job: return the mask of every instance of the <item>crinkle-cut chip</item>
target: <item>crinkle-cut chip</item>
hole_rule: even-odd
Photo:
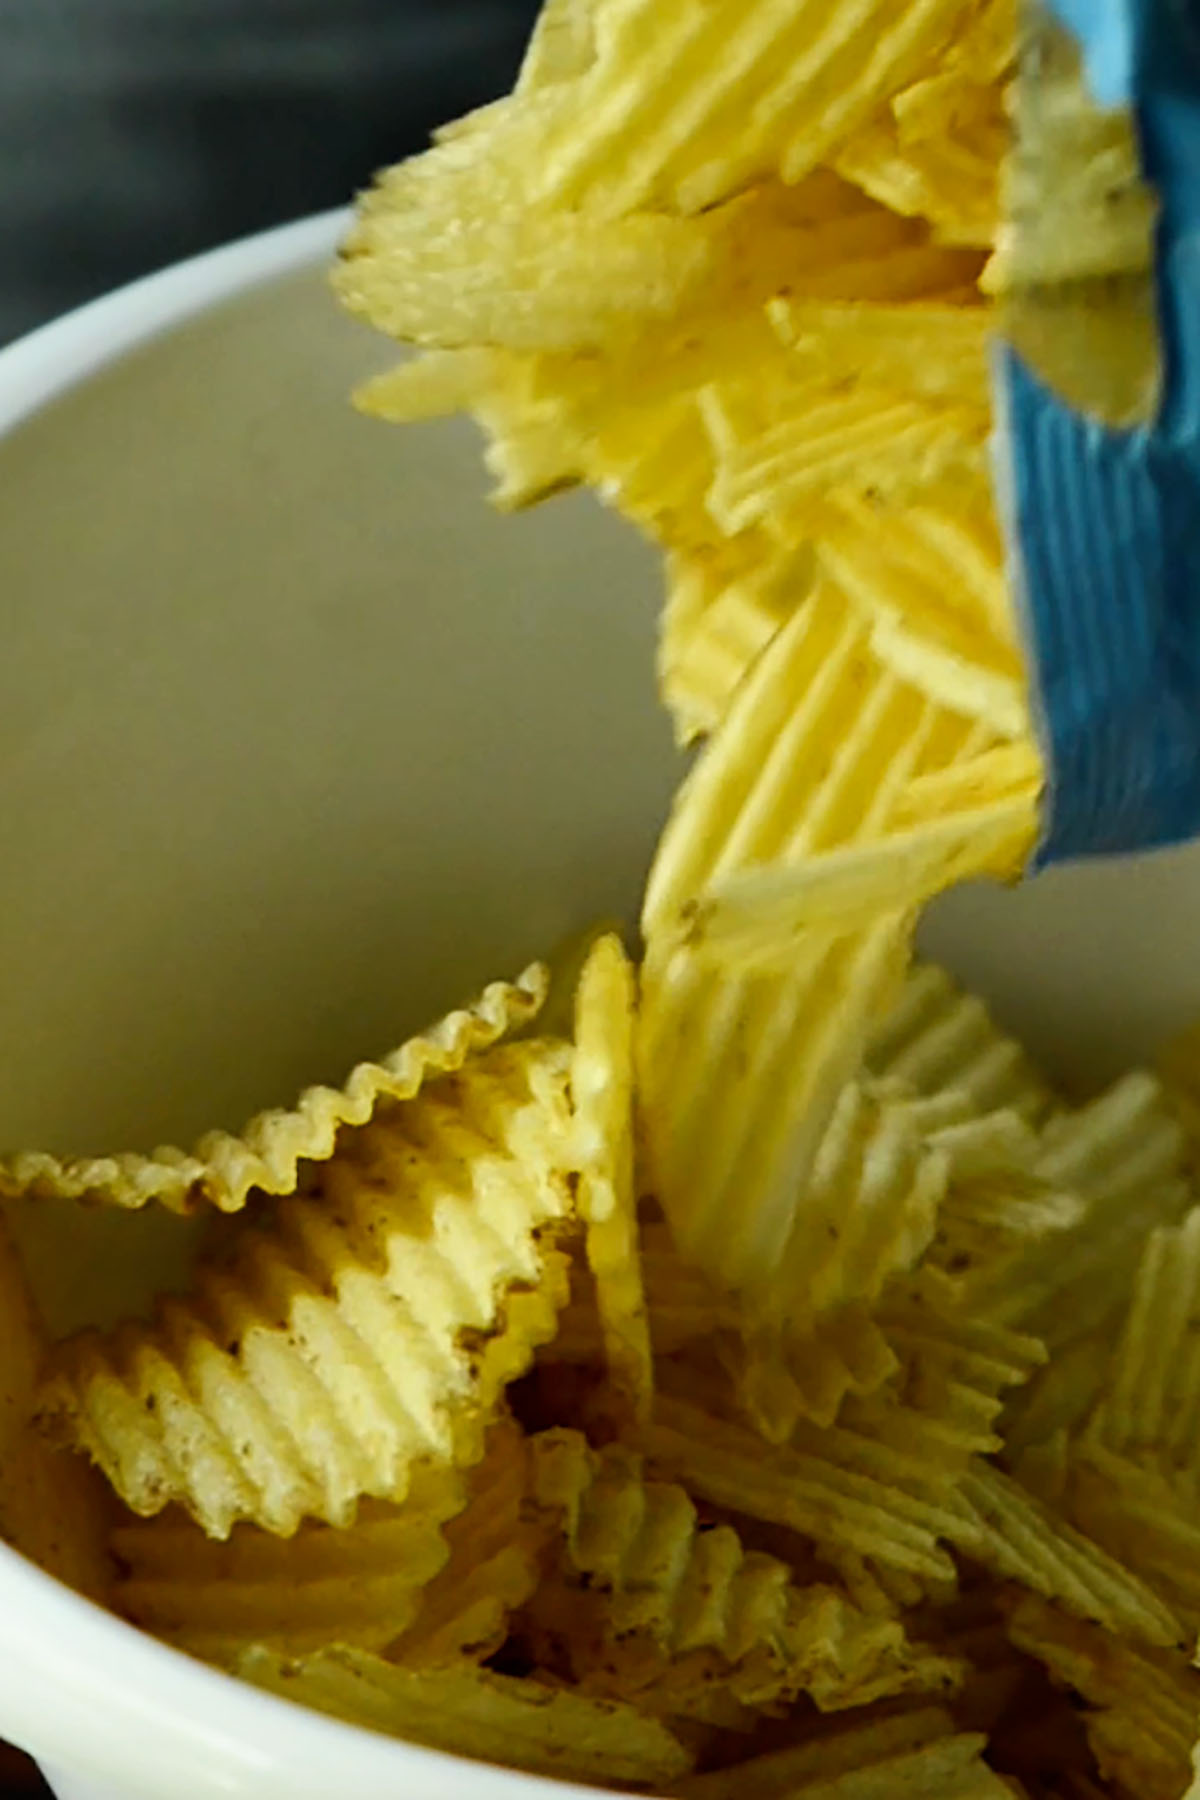
[[[865,932],[838,939],[812,967],[782,978],[741,975],[707,964],[684,947],[657,955],[653,942],[643,972],[638,1054],[642,1132],[648,1178],[683,1252],[719,1287],[783,1297],[777,1262],[788,1243],[803,1189],[839,1094],[857,1066],[874,1016],[899,987],[911,950],[911,923],[903,916],[887,915]]]
[[[568,1288],[567,1260],[552,1242],[568,1211],[570,1047],[551,1041],[498,1047],[380,1116],[320,1171],[313,1193],[282,1200],[265,1219],[228,1232],[223,1256],[203,1266],[189,1299],[163,1299],[151,1324],[128,1323],[109,1338],[88,1331],[58,1348],[39,1400],[42,1419],[54,1437],[91,1455],[133,1511],[152,1516],[176,1500],[216,1538],[244,1519],[287,1537],[306,1517],[350,1525],[361,1497],[403,1500],[414,1469],[428,1460],[467,1467],[482,1457],[485,1430],[506,1385],[526,1370],[537,1347],[550,1339]]]
[[[938,1707],[826,1721],[795,1744],[746,1762],[688,1778],[675,1791],[685,1800],[792,1800],[792,1796],[804,1796],[806,1800],[922,1800],[1012,1800],[1012,1790],[981,1758],[987,1741],[982,1734],[958,1732],[951,1714]]]
[[[1112,1342],[1112,1325],[1104,1327],[1058,1349],[1044,1370],[1034,1377],[1001,1422],[1006,1458],[1014,1468],[1027,1455],[1048,1444],[1061,1433],[1073,1433],[1089,1416],[1103,1389]]]
[[[922,1603],[907,1623],[911,1632],[967,1666],[963,1683],[950,1702],[959,1729],[992,1732],[1006,1716],[1028,1682],[1031,1664],[1013,1645],[997,1598],[990,1585],[970,1587],[945,1599],[932,1598]]]
[[[998,1424],[1007,1391],[1020,1387],[1048,1360],[1040,1340],[940,1307],[935,1286],[919,1277],[909,1283],[897,1282],[878,1309],[877,1322],[900,1365],[894,1379],[869,1397],[851,1399],[842,1411],[842,1424],[924,1457],[929,1480],[957,1478],[975,1455],[992,1453],[1002,1447]]]
[[[1013,1582],[1118,1636],[1156,1647],[1178,1647],[1186,1636],[1174,1611],[1143,1583],[1094,1543],[1057,1516],[994,1465],[980,1460],[964,1476],[955,1495],[964,1529],[960,1552],[1004,1581]]]
[[[112,1596],[115,1609],[136,1624],[198,1657],[229,1664],[246,1645],[260,1643],[283,1654],[303,1655],[337,1641],[380,1652],[409,1627],[420,1609],[423,1591],[441,1572],[450,1554],[442,1526],[463,1502],[465,1479],[457,1470],[416,1470],[406,1503],[365,1502],[353,1527],[339,1531],[322,1524],[306,1524],[287,1540],[247,1524],[237,1525],[226,1542],[213,1542],[193,1520],[174,1512],[119,1527],[111,1543],[122,1574]]]
[[[475,1668],[409,1670],[351,1648],[331,1648],[310,1658],[290,1660],[256,1647],[239,1658],[236,1673],[263,1689],[346,1722],[448,1752],[567,1780],[658,1787],[678,1779],[692,1765],[689,1753],[661,1720],[646,1717],[619,1701],[589,1697],[531,1680],[514,1678]]]
[[[671,1356],[693,1341],[709,1336],[714,1330],[737,1330],[741,1313],[728,1294],[717,1290],[698,1268],[682,1259],[667,1226],[658,1221],[643,1221],[641,1228],[641,1262],[653,1348],[657,1356]],[[585,1263],[573,1265],[571,1299],[560,1315],[557,1334],[545,1353],[549,1360],[568,1363],[603,1363],[604,1351],[594,1283]]]
[[[1182,1178],[1182,1135],[1165,1105],[1160,1085],[1147,1073],[1127,1075],[1088,1106],[1055,1119],[1044,1130],[1036,1174],[1052,1188],[1081,1195],[1087,1207],[1078,1227],[1032,1244],[978,1292],[975,1302],[988,1316],[1042,1337],[1055,1358],[1074,1344],[1121,1320],[1127,1303],[1132,1269],[1152,1228],[1176,1223],[1191,1207],[1191,1189]]]
[[[595,0],[544,0],[523,58],[514,91],[518,97],[556,83],[572,81],[586,74],[596,56]]]
[[[39,1370],[45,1358],[49,1341],[4,1216],[0,1207],[0,1541],[9,1544],[57,1578],[100,1602],[110,1598],[115,1573],[106,1550],[111,1500],[97,1476],[73,1458],[53,1452],[32,1423]]]
[[[496,353],[486,349],[430,350],[406,357],[402,362],[365,382],[353,393],[354,404],[363,413],[393,423],[413,423],[447,416],[470,409],[477,399],[486,393],[496,377],[501,362]]]
[[[1008,1627],[1016,1645],[1043,1663],[1057,1682],[1073,1691],[1084,1702],[1087,1735],[1102,1776],[1141,1800],[1180,1800],[1190,1785],[1192,1749],[1200,1735],[1200,1675],[1183,1654],[1151,1650],[1116,1639],[1093,1625],[1083,1624],[1037,1598],[1024,1598],[1012,1608]]]
[[[914,1480],[911,1459],[838,1427],[811,1433],[803,1449],[767,1446],[756,1433],[668,1394],[659,1400],[654,1421],[642,1438],[652,1465],[679,1480],[693,1495],[744,1516],[780,1525],[835,1549],[852,1550],[878,1564],[936,1578],[953,1576],[953,1565],[938,1540],[964,1530],[962,1508],[944,1504],[924,1472]]]
[[[985,581],[967,579],[986,571],[957,566],[948,552],[954,535],[944,527],[950,503],[893,509],[882,514],[878,507],[851,493],[828,503],[820,523],[819,560],[840,588],[873,624],[872,643],[883,660],[936,702],[980,720],[999,738],[1027,738],[1031,730],[1024,669],[1011,615],[996,622],[1007,588],[1000,556]]]
[[[830,492],[848,492],[894,502],[917,498],[958,471],[984,468],[991,415],[982,403],[928,400],[905,391],[896,377],[891,386],[863,381],[852,387],[816,377],[792,380],[785,409],[777,398],[772,410],[783,414],[764,429],[740,406],[747,389],[714,387],[701,396],[702,415],[713,442],[717,468],[706,502],[714,521],[729,535],[756,525],[766,525],[788,543]]]
[[[1108,1449],[1088,1436],[1069,1444],[1063,1431],[1054,1440],[1027,1451],[1019,1460],[1018,1473],[1025,1486],[1040,1479],[1052,1485],[1052,1501],[1072,1523],[1164,1597],[1193,1630],[1200,1628],[1200,1506],[1193,1481],[1172,1471],[1145,1467]]]
[[[576,1001],[575,1049],[571,1077],[575,1138],[573,1165],[578,1176],[576,1203],[584,1226],[586,1258],[593,1275],[609,1379],[621,1407],[640,1420],[648,1416],[653,1394],[652,1352],[640,1249],[634,1170],[634,1065],[637,980],[618,936],[609,933],[595,942],[581,976]]]
[[[914,84],[841,146],[833,162],[839,173],[895,212],[928,220],[940,242],[993,248],[1001,226],[1000,172],[1011,143],[1011,122],[1006,111],[1004,87],[1000,83],[960,80],[944,74]]]
[[[737,1393],[739,1410],[770,1443],[788,1443],[802,1419],[828,1426],[837,1419],[848,1396],[874,1394],[897,1373],[900,1362],[866,1303],[853,1302],[830,1311],[806,1329],[797,1329],[791,1321],[774,1316],[757,1317],[753,1301],[742,1309],[733,1337],[717,1341],[719,1357]]]
[[[933,963],[919,962],[913,967],[895,1005],[883,1017],[868,1046],[867,1066],[877,1077],[901,1080],[922,1094],[933,1095],[950,1086],[968,1097],[979,1114],[1011,1108],[1034,1125],[1041,1123],[1055,1106],[1052,1090],[1022,1046],[995,1023],[983,1001],[961,989],[949,974]]]
[[[789,555],[747,533],[753,557],[739,556],[734,564],[720,547],[703,547],[691,553],[673,552],[668,556],[666,570],[667,595],[661,623],[657,667],[659,691],[675,722],[677,740],[684,746],[717,729],[746,673],[803,600],[811,581],[811,559],[804,549]]]
[[[1194,1480],[1200,1470],[1200,1230],[1200,1208],[1193,1208],[1177,1227],[1163,1227],[1149,1234],[1134,1279],[1124,1326],[1113,1353],[1101,1401],[1089,1423],[1088,1436],[1112,1450],[1151,1467],[1179,1470]]]
[[[443,1534],[448,1553],[443,1565],[426,1584],[404,1633],[395,1633],[387,1648],[388,1659],[413,1667],[437,1667],[485,1660],[499,1649],[508,1635],[510,1619],[531,1596],[539,1579],[543,1535],[523,1516],[530,1471],[526,1439],[511,1417],[503,1415],[488,1433],[485,1456],[466,1476],[466,1505],[447,1522]],[[324,1643],[353,1641],[335,1634],[328,1634]]]
[[[578,1433],[557,1431],[534,1440],[534,1501],[562,1522],[557,1595],[551,1587],[533,1611],[550,1634],[561,1638],[573,1676],[591,1691],[612,1691],[656,1711],[690,1717],[715,1685],[751,1708],[778,1708],[806,1691],[822,1710],[837,1710],[905,1692],[950,1687],[958,1673],[953,1663],[910,1644],[898,1620],[867,1616],[829,1585],[800,1587],[784,1562],[745,1548],[730,1525],[701,1529],[695,1505],[679,1485],[646,1479],[641,1457],[616,1445],[596,1454]]]
[[[539,144],[538,199],[608,217],[647,204],[697,211],[778,170],[787,182],[798,182],[856,128],[923,72],[947,45],[962,14],[962,0],[916,0],[899,11],[884,0],[861,0],[832,14],[816,0],[758,0],[740,7],[727,0],[702,8],[628,0],[597,15],[597,58]]]
[[[801,373],[832,379],[858,379],[886,389],[902,382],[905,391],[941,402],[965,402],[985,408],[990,404],[989,341],[994,324],[988,308],[953,304],[937,298],[895,302],[825,301],[777,296],[767,303],[767,314],[779,338],[791,353],[789,365],[794,377]]]
[[[679,792],[655,859],[642,910],[647,939],[683,921],[688,906],[713,886],[781,862],[801,864],[836,847],[873,840],[885,833],[899,801],[914,778],[947,768],[977,743],[971,723],[935,707],[877,663],[869,647],[869,628],[836,588],[827,582],[818,586],[760,657]]]
[[[255,1117],[237,1137],[219,1131],[205,1135],[190,1154],[168,1146],[149,1155],[123,1154],[109,1157],[61,1159],[40,1153],[23,1153],[0,1160],[0,1193],[10,1197],[69,1198],[137,1209],[153,1201],[183,1213],[204,1202],[228,1213],[242,1209],[253,1190],[275,1195],[294,1193],[301,1163],[324,1161],[334,1154],[340,1130],[365,1125],[383,1104],[413,1099],[427,1082],[462,1069],[474,1055],[534,1021],[544,1001],[548,979],[544,966],[532,965],[515,983],[499,982],[489,985],[472,1005],[454,1012],[380,1061],[357,1064],[339,1090],[317,1085],[305,1091],[293,1109],[268,1111]]]
[[[1019,877],[1036,845],[1043,778],[1040,756],[1031,742],[959,758],[948,770],[913,777],[896,797],[889,827],[855,842],[717,875],[684,913],[686,938],[705,957],[753,959],[756,966],[786,967],[806,933],[862,930],[889,909],[911,912],[956,882],[986,876],[1008,881]]]

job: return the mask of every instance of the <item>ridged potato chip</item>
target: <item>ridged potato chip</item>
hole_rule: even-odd
[[[811,582],[810,557],[785,555],[752,539],[753,559],[747,569],[744,547],[733,557],[733,546],[703,546],[692,552],[675,551],[667,558],[667,590],[661,625],[658,659],[659,690],[673,717],[678,741],[685,746],[717,729],[736,691],[755,661],[804,599]]]
[[[38,1375],[49,1345],[46,1329],[28,1285],[4,1212],[0,1207],[0,1541],[7,1543],[51,1574],[99,1602],[111,1598],[116,1572],[107,1549],[111,1502],[101,1482],[75,1459],[53,1452],[33,1424]]]
[[[959,759],[951,770],[913,778],[897,800],[890,829],[865,841],[719,876],[685,912],[687,937],[703,954],[736,957],[744,951],[761,964],[785,966],[794,945],[810,932],[863,929],[884,910],[913,911],[952,884],[972,878],[1016,879],[1024,870],[1036,846],[1043,775],[1040,757],[1030,743]]]
[[[505,1386],[526,1369],[537,1345],[549,1340],[568,1286],[565,1259],[546,1239],[568,1212],[566,1173],[571,1159],[567,1047],[534,1043],[496,1049],[364,1129],[353,1152],[324,1166],[320,1192],[282,1202],[265,1225],[256,1222],[235,1237],[225,1259],[202,1272],[190,1299],[163,1301],[153,1325],[128,1324],[110,1339],[88,1332],[62,1346],[40,1396],[41,1415],[54,1436],[89,1453],[133,1510],[149,1516],[176,1500],[217,1538],[245,1519],[287,1536],[307,1517],[347,1526],[361,1497],[403,1499],[415,1469],[426,1461],[468,1465],[482,1456],[484,1428]]]
[[[675,1716],[703,1715],[714,1687],[753,1709],[782,1707],[804,1691],[824,1710],[837,1710],[909,1691],[933,1691],[952,1686],[959,1672],[953,1661],[909,1644],[898,1621],[868,1617],[830,1586],[799,1587],[785,1563],[745,1549],[730,1526],[700,1530],[696,1508],[681,1486],[646,1479],[640,1458],[616,1446],[595,1454],[578,1434],[555,1431],[534,1441],[536,1504],[561,1521],[560,1594],[544,1590],[534,1614],[544,1630],[563,1642],[574,1674],[590,1691],[607,1691]]]
[[[913,968],[894,1007],[880,1020],[867,1050],[867,1065],[879,1078],[893,1078],[925,1095],[951,1088],[968,1097],[977,1114],[1011,1109],[1035,1125],[1041,1123],[1055,1106],[1053,1091],[1022,1045],[996,1025],[982,1000],[963,991],[944,970],[931,963],[919,963]]]
[[[987,1740],[980,1734],[957,1732],[951,1714],[936,1707],[855,1721],[828,1721],[825,1728],[802,1737],[798,1744],[728,1768],[694,1776],[678,1785],[681,1800],[790,1800],[793,1795],[815,1800],[912,1800],[1012,1800],[1012,1789],[986,1765],[981,1755]]]
[[[467,1662],[480,1664],[500,1649],[508,1636],[511,1617],[528,1601],[539,1583],[544,1534],[525,1515],[525,1502],[531,1480],[527,1441],[512,1419],[503,1416],[489,1432],[484,1459],[466,1474],[466,1504],[443,1529],[448,1556],[436,1575],[427,1582],[410,1624],[388,1644],[388,1660],[419,1668],[453,1667]],[[334,1633],[325,1642],[350,1642]]]
[[[862,0],[832,17],[811,0],[792,6],[761,0],[737,10],[725,0],[700,12],[678,4],[655,6],[652,0],[631,0],[598,17],[596,60],[540,143],[537,199],[612,217],[648,203],[697,212],[776,170],[790,183],[801,179],[862,122],[919,74],[944,50],[964,9],[963,0],[916,0],[899,14],[880,0]]]
[[[1200,1676],[1184,1655],[1151,1650],[1115,1639],[1093,1626],[1083,1625],[1041,1601],[1025,1598],[1013,1608],[1009,1621],[1010,1636],[1022,1650],[1044,1663],[1055,1680],[1072,1690],[1083,1702],[1087,1735],[1103,1777],[1141,1800],[1179,1800],[1190,1789],[1192,1748],[1200,1735]]]
[[[302,1163],[330,1158],[342,1128],[364,1126],[383,1103],[412,1099],[426,1081],[460,1070],[472,1056],[535,1020],[546,995],[547,973],[535,964],[513,983],[492,983],[469,1008],[457,1010],[380,1061],[358,1064],[340,1089],[317,1086],[304,1091],[294,1109],[261,1113],[235,1137],[221,1131],[207,1134],[190,1153],[167,1147],[145,1156],[130,1153],[110,1157],[62,1159],[41,1153],[23,1153],[0,1160],[0,1195],[87,1200],[135,1209],[153,1202],[183,1213],[205,1202],[227,1213],[241,1210],[254,1190],[275,1195],[295,1192]]]
[[[228,1665],[249,1645],[258,1643],[286,1655],[305,1655],[334,1642],[381,1651],[404,1633],[421,1610],[423,1594],[450,1558],[444,1525],[464,1503],[465,1479],[457,1470],[417,1470],[403,1506],[365,1501],[353,1527],[339,1531],[323,1524],[307,1524],[285,1540],[249,1524],[237,1524],[226,1542],[211,1541],[193,1520],[172,1512],[119,1527],[111,1543],[121,1574],[112,1603],[126,1618],[191,1654]]]
[[[618,938],[610,933],[596,941],[582,973],[577,994],[575,1041],[571,1086],[575,1115],[575,1169],[578,1176],[577,1207],[584,1226],[586,1255],[593,1277],[609,1378],[618,1400],[638,1420],[648,1417],[653,1391],[651,1344],[641,1260],[634,1172],[634,1064],[637,979]]]
[[[662,1721],[643,1716],[618,1701],[585,1696],[541,1683],[470,1668],[412,1671],[349,1648],[332,1648],[310,1658],[290,1661],[262,1648],[244,1653],[236,1671],[257,1686],[345,1721],[457,1754],[466,1747],[479,1759],[568,1780],[616,1782],[659,1787],[680,1777],[692,1763],[688,1752]]]
[[[875,1017],[899,988],[910,955],[911,925],[906,917],[885,916],[869,930],[839,939],[813,967],[784,978],[735,975],[681,947],[664,955],[651,949],[643,969],[638,1062],[646,1175],[686,1257],[699,1265],[716,1286],[767,1295],[778,1288],[778,1261],[791,1237],[797,1206],[840,1093],[852,1076]]]

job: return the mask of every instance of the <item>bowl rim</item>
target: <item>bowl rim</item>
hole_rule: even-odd
[[[574,1783],[471,1761],[334,1720],[253,1687],[162,1643],[67,1587],[4,1544],[0,1544],[0,1668],[4,1676],[3,1727],[28,1751],[66,1779],[120,1784],[138,1769],[188,1768],[192,1788],[217,1800],[267,1779],[302,1795],[324,1795],[351,1781],[356,1800],[394,1800],[407,1778],[429,1800],[529,1800],[530,1795],[596,1794]],[[0,349],[0,439],[131,352],[270,281],[320,265],[333,255],[351,214],[340,207],[234,241],[117,289]]]

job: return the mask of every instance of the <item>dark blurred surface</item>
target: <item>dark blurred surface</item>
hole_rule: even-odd
[[[39,1778],[33,1765],[18,1753],[0,1745],[0,1795],[5,1800],[48,1800],[49,1791]]]
[[[498,94],[510,85],[538,0],[0,0],[0,341],[134,276],[234,236],[340,203],[379,166],[422,145],[434,125]]]

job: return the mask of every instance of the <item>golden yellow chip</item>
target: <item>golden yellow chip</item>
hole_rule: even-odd
[[[659,641],[658,672],[660,694],[673,715],[678,741],[686,745],[718,728],[739,685],[756,660],[804,598],[811,583],[811,556],[804,551],[790,556],[751,534],[742,534],[736,556],[732,546],[702,546],[691,553],[675,552],[667,558],[667,593]],[[746,535],[751,541],[753,559],[748,569],[744,564]]]
[[[687,1259],[699,1265],[716,1287],[784,1298],[778,1262],[790,1240],[803,1189],[840,1094],[853,1074],[874,1019],[898,989],[910,954],[911,924],[904,916],[886,916],[865,932],[839,938],[813,966],[781,978],[738,975],[706,963],[686,948],[656,954],[652,944],[643,972],[638,1054],[642,1130],[648,1178]]]
[[[1083,1625],[1040,1600],[1024,1599],[1013,1610],[1008,1624],[1013,1640],[1022,1650],[1044,1663],[1055,1680],[1072,1690],[1084,1703],[1086,1732],[1102,1776],[1141,1800],[1178,1800],[1190,1789],[1192,1749],[1200,1735],[1200,1676],[1184,1655],[1150,1650],[1117,1640],[1093,1626]]]
[[[958,1541],[962,1553],[1003,1580],[1013,1582],[1118,1636],[1153,1647],[1179,1648],[1186,1635],[1172,1609],[1118,1562],[1058,1517],[994,1465],[980,1461],[973,1467],[957,1489],[963,1526]]]
[[[651,1464],[680,1481],[691,1494],[745,1517],[776,1523],[835,1550],[852,1550],[880,1565],[938,1579],[953,1577],[954,1565],[939,1540],[970,1535],[961,1508],[946,1504],[930,1488],[923,1469],[914,1479],[911,1456],[836,1427],[812,1436],[804,1450],[767,1446],[755,1433],[686,1401],[664,1396],[643,1439]]]
[[[519,96],[556,83],[573,80],[585,74],[594,59],[596,50],[593,0],[544,0],[529,41],[514,90]]]
[[[463,1503],[465,1479],[457,1470],[417,1470],[403,1507],[365,1501],[353,1527],[337,1531],[324,1524],[306,1524],[292,1537],[284,1540],[249,1524],[237,1525],[226,1542],[213,1542],[192,1520],[173,1512],[120,1527],[111,1542],[122,1573],[112,1603],[126,1618],[196,1656],[227,1665],[248,1645],[259,1643],[286,1655],[306,1655],[334,1641],[381,1651],[407,1630],[421,1609],[423,1592],[444,1567],[451,1553],[442,1527]]]
[[[59,1579],[99,1601],[110,1597],[115,1574],[106,1546],[110,1517],[109,1496],[92,1472],[71,1458],[54,1452],[32,1425],[38,1373],[49,1346],[45,1330],[27,1283],[3,1212],[0,1208],[0,1541],[6,1542]]]
[[[449,1553],[444,1565],[425,1585],[410,1624],[389,1643],[388,1659],[412,1667],[434,1668],[481,1662],[500,1649],[508,1635],[511,1618],[532,1596],[539,1579],[543,1534],[524,1515],[530,1472],[525,1438],[510,1418],[502,1417],[489,1433],[484,1458],[466,1477],[466,1505],[447,1523],[443,1537]],[[351,1642],[332,1633],[324,1642]]]
[[[828,1721],[823,1729],[810,1732],[794,1745],[734,1766],[691,1777],[676,1790],[686,1800],[791,1800],[791,1796],[811,1796],[811,1800],[924,1800],[1012,1800],[1012,1789],[988,1767],[981,1756],[987,1740],[980,1734],[957,1732],[951,1714],[935,1707],[872,1718]]]
[[[585,1230],[586,1257],[593,1275],[609,1378],[620,1404],[640,1420],[648,1416],[653,1392],[651,1345],[641,1261],[634,1173],[634,1045],[637,996],[635,974],[617,936],[608,934],[597,941],[583,970],[577,994],[575,1041],[571,1086],[575,1115],[575,1165],[578,1175],[577,1205]]]
[[[883,0],[858,0],[850,11],[832,16],[816,1],[753,0],[738,8],[726,0],[699,12],[686,5],[640,0],[616,10],[597,40],[597,57],[571,89],[538,145],[538,200],[612,216],[652,203],[694,212],[777,170],[793,183],[825,159],[838,143],[919,75],[946,46],[963,11],[962,0],[919,0],[899,13]]]
[[[656,1712],[705,1718],[714,1688],[743,1706],[775,1709],[807,1692],[823,1710],[835,1710],[910,1691],[932,1691],[952,1686],[959,1672],[952,1660],[910,1644],[899,1621],[864,1615],[845,1594],[827,1586],[799,1587],[785,1563],[746,1549],[729,1525],[700,1530],[696,1508],[681,1486],[645,1479],[641,1458],[616,1447],[594,1454],[576,1432],[551,1432],[534,1441],[536,1503],[561,1522],[559,1584],[541,1591],[532,1612],[539,1629],[561,1646],[573,1674],[588,1691],[612,1692]]]
[[[660,1786],[679,1778],[690,1767],[691,1757],[665,1724],[615,1700],[588,1697],[532,1680],[520,1680],[478,1669],[409,1670],[349,1648],[333,1648],[310,1658],[290,1661],[264,1649],[246,1652],[236,1671],[257,1686],[352,1724],[447,1751],[568,1780]]]
[[[239,1519],[288,1536],[306,1516],[347,1526],[361,1497],[403,1499],[416,1468],[427,1461],[468,1466],[482,1455],[484,1431],[506,1384],[525,1371],[537,1346],[550,1339],[567,1292],[566,1260],[551,1241],[567,1210],[572,1123],[567,1102],[570,1049],[549,1041],[497,1048],[380,1118],[322,1170],[318,1189],[280,1203],[266,1221],[232,1233],[227,1255],[203,1270],[189,1299],[162,1301],[154,1324],[128,1323],[111,1338],[88,1332],[60,1347],[40,1398],[41,1417],[56,1439],[89,1453],[133,1510],[149,1516],[178,1501],[213,1536],[224,1537]]]
[[[963,758],[947,771],[913,778],[896,798],[890,828],[861,842],[719,874],[685,912],[687,940],[707,957],[753,956],[756,966],[786,966],[804,933],[862,930],[887,910],[913,911],[947,887],[969,878],[1015,879],[1024,869],[1037,843],[1043,775],[1040,757],[1031,742]]]
[[[261,1113],[236,1137],[220,1131],[206,1134],[191,1153],[169,1147],[144,1155],[62,1159],[41,1153],[23,1153],[0,1160],[0,1194],[79,1199],[133,1208],[156,1202],[180,1213],[206,1202],[227,1213],[241,1210],[253,1190],[275,1195],[294,1192],[301,1163],[330,1158],[342,1128],[364,1126],[382,1103],[412,1099],[427,1081],[459,1070],[473,1055],[535,1019],[546,996],[547,973],[535,964],[513,984],[494,982],[470,1008],[457,1010],[377,1063],[359,1063],[339,1090],[320,1086],[305,1090],[294,1109]]]
[[[1052,1090],[1021,1045],[996,1025],[982,999],[962,991],[948,974],[930,962],[915,965],[894,1008],[880,1021],[867,1052],[867,1064],[877,1076],[895,1079],[928,1096],[951,1088],[967,1097],[978,1115],[1010,1109],[1037,1125],[1050,1113],[1054,1103]]]

